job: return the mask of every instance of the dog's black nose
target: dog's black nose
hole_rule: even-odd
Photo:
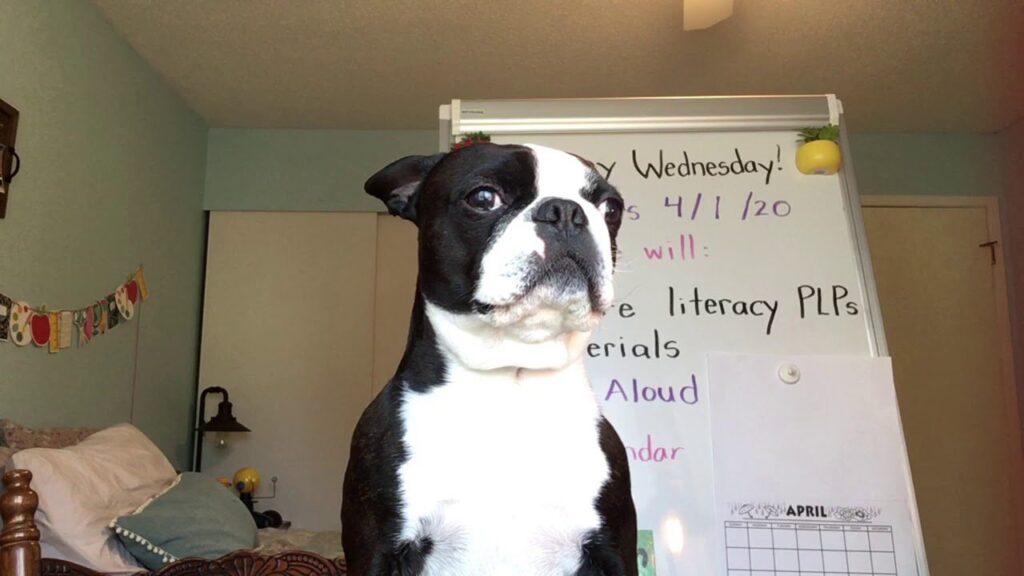
[[[558,198],[553,198],[543,202],[533,211],[532,221],[552,225],[558,230],[567,232],[586,227],[588,223],[587,217],[582,207],[574,201]]]

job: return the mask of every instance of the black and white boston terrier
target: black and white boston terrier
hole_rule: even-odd
[[[574,155],[541,146],[478,144],[446,154],[406,157],[387,166],[366,181],[366,192],[384,201],[390,212],[417,224],[419,273],[407,349],[394,377],[363,413],[354,434],[344,485],[342,512],[343,542],[349,572],[355,576],[428,575],[435,576],[636,575],[636,519],[626,454],[618,435],[602,415],[585,373],[582,352],[590,335],[612,303],[616,240],[623,213],[622,197],[589,164]]]

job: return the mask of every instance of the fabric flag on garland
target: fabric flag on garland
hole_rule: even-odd
[[[18,347],[27,346],[30,342],[53,353],[71,347],[74,340],[80,348],[97,337],[130,320],[136,315],[139,304],[150,296],[143,269],[141,265],[127,280],[116,287],[112,293],[88,306],[74,310],[62,309],[50,311],[44,305],[36,308],[23,301],[16,301],[0,293],[0,343],[11,341]]]
[[[71,347],[72,336],[74,332],[74,312],[65,310],[60,312],[59,321],[59,335],[60,333],[59,346],[60,349],[65,349]]]
[[[101,335],[106,333],[109,325],[109,309],[105,300],[100,300],[97,304],[101,310],[99,326],[100,330],[99,331]]]
[[[149,296],[149,293],[144,276],[144,271],[141,265],[137,271],[136,271],[134,276],[134,280],[137,284],[137,290],[141,293],[141,297],[143,301],[147,300]]]
[[[93,313],[93,328],[92,332],[94,337],[105,332],[106,322],[103,315],[105,308],[98,302],[89,307]]]
[[[120,316],[117,308],[114,294],[110,294],[105,298],[108,311],[107,316],[108,324],[107,329],[109,330],[115,328],[119,323]]]
[[[9,327],[10,315],[12,307],[12,303],[11,299],[0,293],[0,342],[5,342],[9,340]]]
[[[87,340],[85,331],[86,323],[86,309],[83,309],[74,311],[72,321],[76,335],[76,345],[79,347],[83,346]]]
[[[127,283],[117,288],[115,292],[115,301],[118,312],[123,319],[130,320],[134,314],[134,305],[128,297],[127,290]]]
[[[60,313],[55,312],[53,313],[49,313],[48,316],[50,326],[48,343],[50,353],[56,353],[59,351],[60,333]]]
[[[98,323],[95,306],[90,306],[86,308],[86,321],[88,326],[86,330],[87,334],[87,342],[91,340],[97,333]]]
[[[54,328],[51,321],[50,315],[44,311],[40,311],[32,310],[30,317],[30,328],[33,342],[39,347],[47,347],[51,332]]]
[[[12,308],[10,319],[10,339],[18,346],[25,346],[29,344],[32,339],[31,319],[32,315],[31,308],[25,302],[16,302]]]

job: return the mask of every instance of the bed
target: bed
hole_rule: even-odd
[[[210,576],[331,576],[348,574],[341,554],[339,533],[320,533],[297,529],[266,529],[258,531],[257,546],[245,546],[215,555],[205,554],[201,557],[169,557],[157,566],[143,567],[108,571],[80,564],[69,559],[43,558],[43,550],[53,550],[54,526],[61,518],[62,510],[70,507],[66,501],[55,507],[52,492],[52,473],[33,478],[32,471],[14,465],[19,463],[18,456],[7,461],[0,498],[0,517],[2,521],[0,532],[0,576],[98,576],[112,574],[175,576],[197,575]],[[151,496],[138,512],[170,490],[170,486],[158,495]],[[47,466],[36,465],[32,469],[51,471]],[[77,448],[96,441],[89,440],[73,446]],[[114,541],[109,530],[103,537]],[[47,489],[51,492],[47,509]],[[29,451],[14,452],[23,456]],[[32,461],[22,457],[21,463]]]

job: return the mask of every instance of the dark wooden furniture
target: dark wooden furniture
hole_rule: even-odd
[[[12,470],[3,476],[6,491],[0,500],[0,514],[3,520],[3,526],[0,532],[0,576],[104,576],[67,561],[41,558],[39,541],[40,533],[33,520],[39,499],[30,486],[32,474],[25,470]],[[250,551],[238,551],[215,560],[190,558],[171,563],[152,573],[140,572],[152,576],[345,576],[347,572],[344,560],[324,558],[311,552],[293,551],[269,556]]]

